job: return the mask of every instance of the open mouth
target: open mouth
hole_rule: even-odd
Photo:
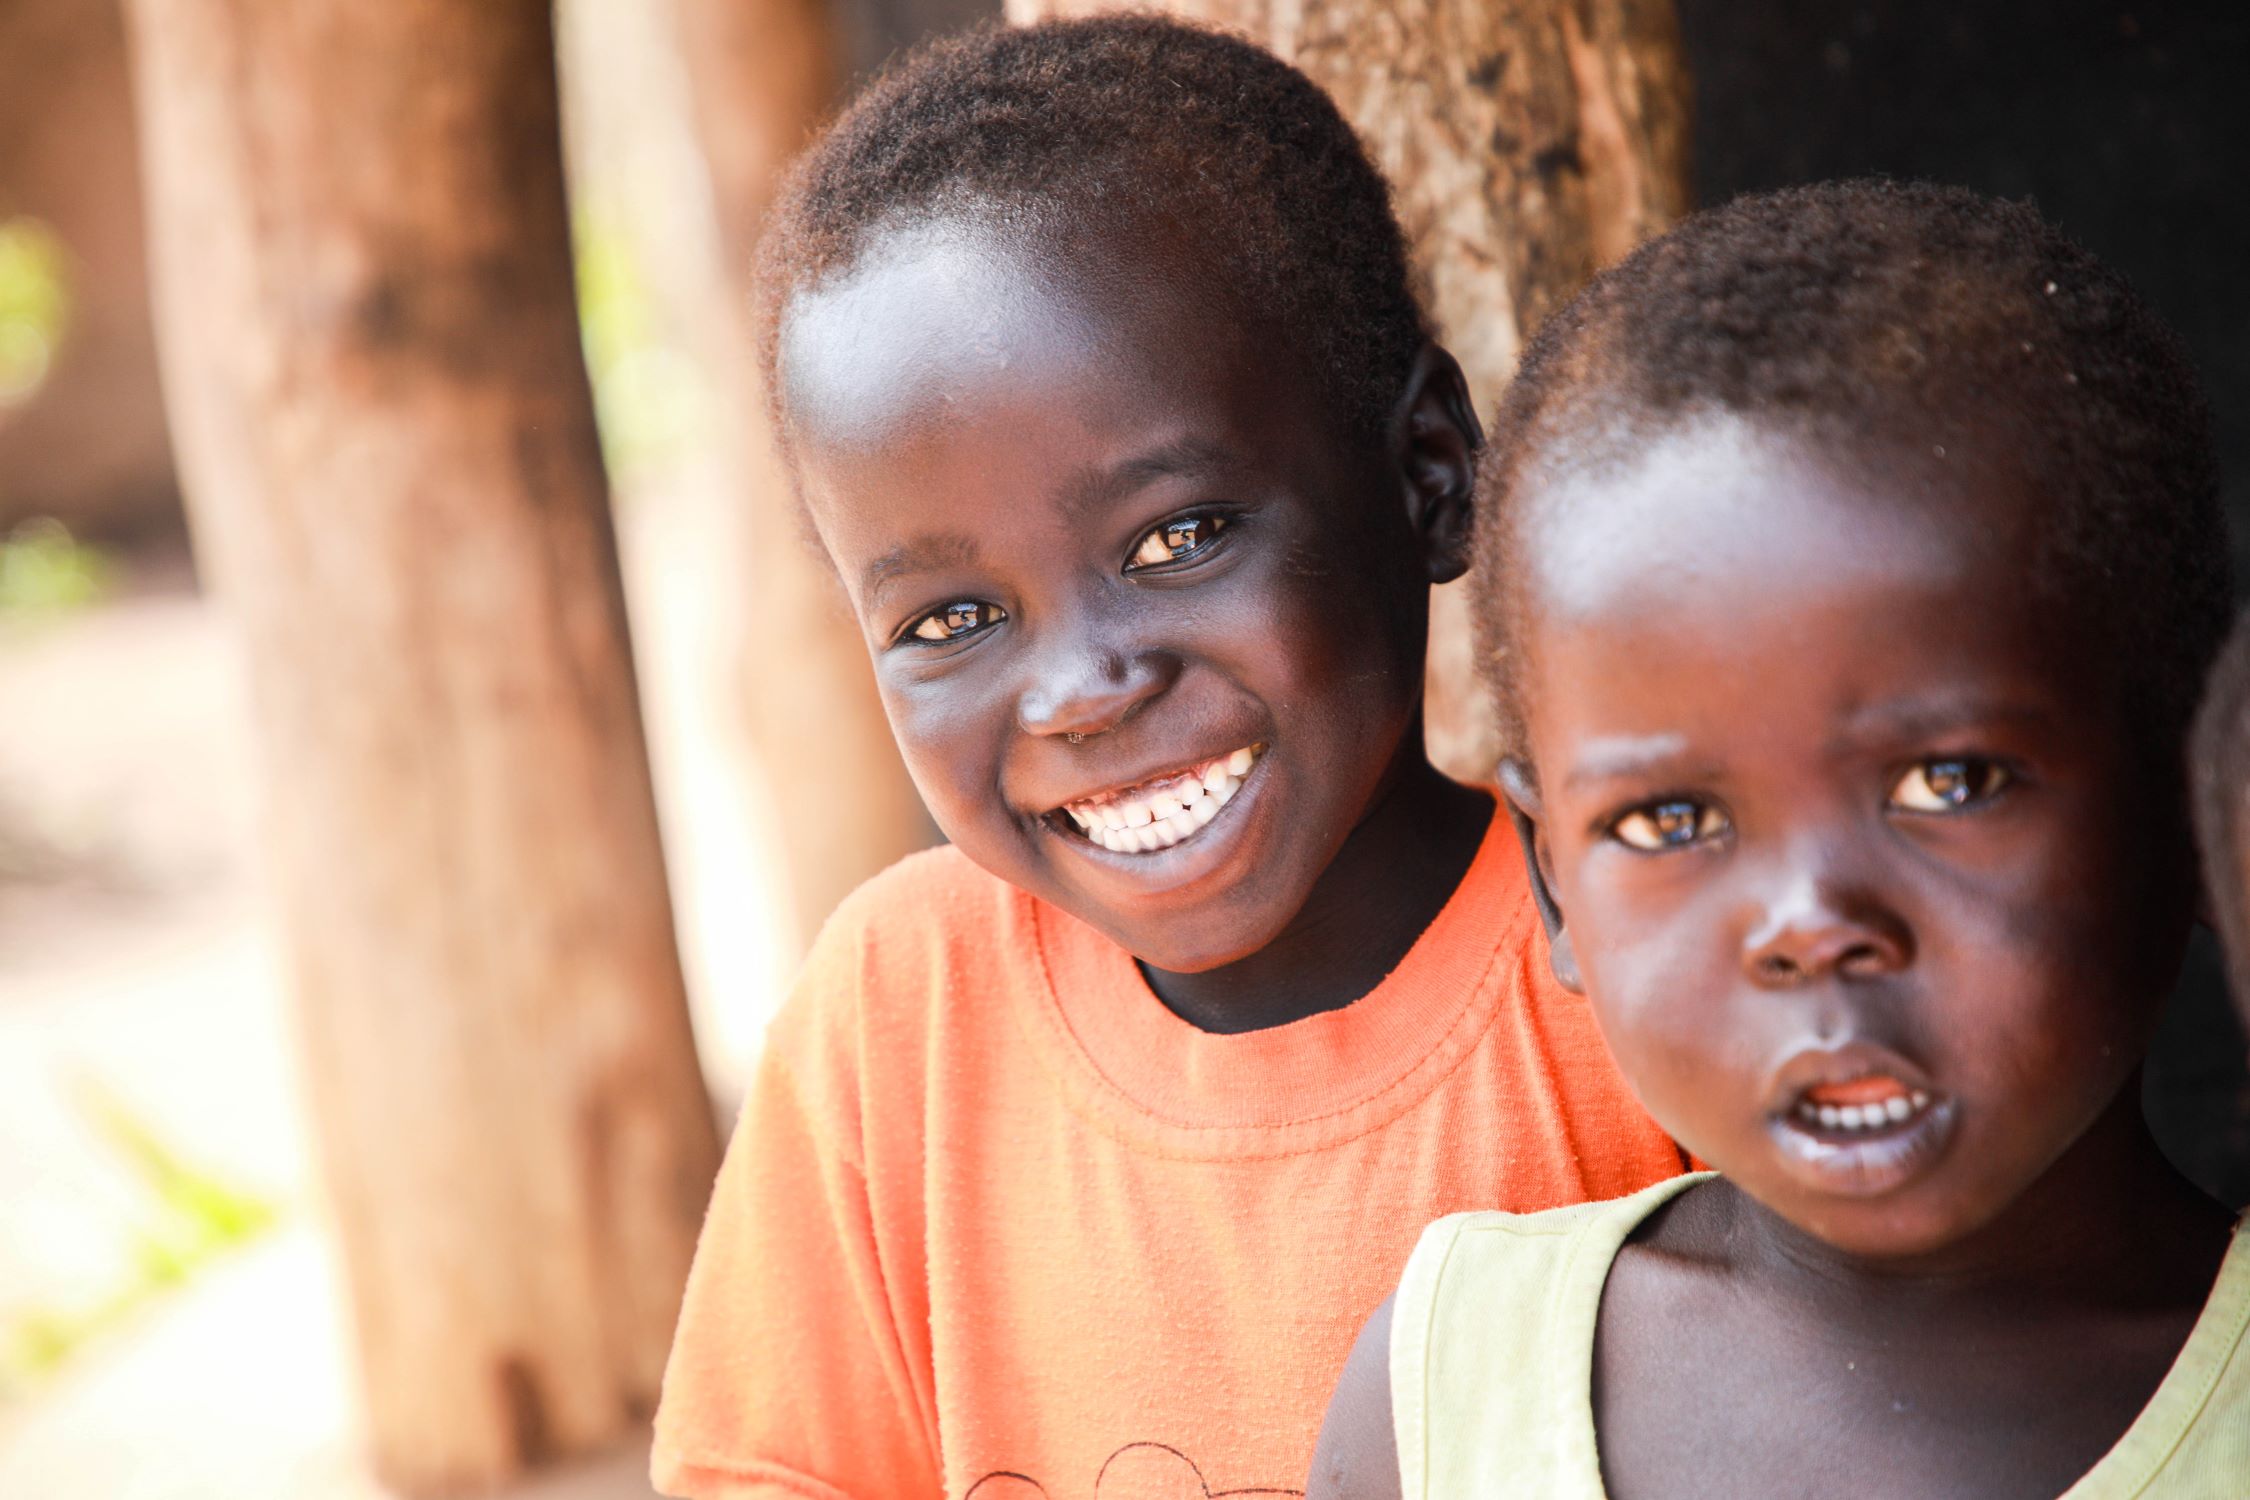
[[[1173,847],[1203,830],[1233,798],[1265,748],[1254,744],[1127,787],[1109,790],[1059,807],[1055,821],[1075,828],[1083,837],[1109,851],[1124,854],[1149,853]]]
[[[1799,1180],[1819,1191],[1866,1198],[1898,1190],[1927,1170],[1946,1150],[1960,1123],[1960,1110],[1952,1098],[1879,1066],[1809,1083],[1790,1096],[1786,1105],[1769,1117],[1773,1138]]]
[[[1804,1090],[1788,1111],[1792,1124],[1840,1139],[1854,1139],[1910,1129],[1934,1106],[1933,1094],[1886,1075],[1873,1075],[1844,1082],[1816,1084]]]

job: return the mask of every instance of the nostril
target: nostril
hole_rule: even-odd
[[[1800,948],[1790,944],[1779,944],[1753,957],[1751,968],[1758,982],[1774,988],[1798,987],[1820,979],[1864,980],[1877,978],[1897,967],[1898,957],[1888,945],[1874,939],[1831,944],[1814,941]]]
[[[1757,968],[1761,979],[1771,984],[1788,984],[1796,982],[1802,975],[1802,970],[1796,961],[1785,955],[1769,954],[1758,957]]]
[[[1883,952],[1874,943],[1860,943],[1852,946],[1839,956],[1835,966],[1838,972],[1848,978],[1864,978],[1880,972],[1887,966]]]

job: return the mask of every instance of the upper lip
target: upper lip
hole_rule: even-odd
[[[1840,1044],[1812,1046],[1795,1051],[1777,1068],[1769,1095],[1769,1111],[1776,1116],[1786,1114],[1813,1088],[1880,1076],[1894,1078],[1908,1089],[1933,1094],[1941,1092],[1924,1071],[1886,1046],[1863,1040],[1854,1040]]]

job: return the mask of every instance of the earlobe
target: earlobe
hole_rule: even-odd
[[[1450,582],[1466,572],[1470,558],[1475,460],[1484,436],[1459,365],[1448,351],[1434,343],[1426,343],[1417,356],[1392,422],[1392,447],[1405,492],[1410,523],[1421,539],[1427,574],[1433,583]]]
[[[1541,827],[1543,807],[1535,775],[1528,762],[1514,755],[1502,759],[1498,773],[1500,788],[1521,847],[1534,902],[1548,937],[1550,967],[1560,985],[1574,993],[1585,993],[1572,940],[1554,894],[1552,868]]]
[[[1580,974],[1571,937],[1567,929],[1558,928],[1550,935],[1549,956],[1551,970],[1558,983],[1573,994],[1584,995],[1585,987]]]

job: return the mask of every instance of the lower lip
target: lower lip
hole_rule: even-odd
[[[1846,1133],[1809,1126],[1790,1113],[1768,1118],[1768,1129],[1780,1148],[1783,1160],[1798,1179],[1817,1191],[1856,1197],[1877,1197],[1906,1185],[1937,1161],[1954,1135],[1959,1116],[1953,1100],[1940,1097],[1910,1118],[1886,1129]]]

